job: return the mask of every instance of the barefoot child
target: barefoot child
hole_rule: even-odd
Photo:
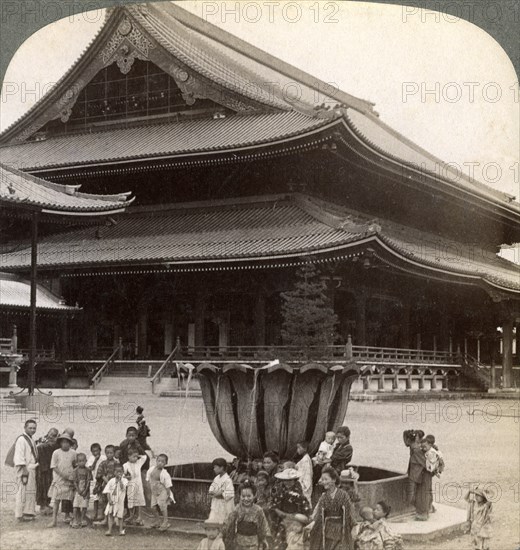
[[[233,483],[227,472],[227,463],[225,459],[221,458],[216,458],[212,463],[214,472],[216,476],[213,481],[209,489],[209,495],[211,499],[211,509],[208,521],[215,523],[223,524],[229,515],[234,509],[234,496],[235,496]]]
[[[114,476],[109,480],[102,492],[107,496],[108,502],[105,511],[108,524],[108,529],[105,535],[111,537],[114,519],[119,528],[119,536],[125,536],[123,516],[124,516],[124,505],[128,480],[123,475],[123,466],[116,463],[114,470]]]
[[[78,453],[76,457],[76,467],[73,473],[73,477],[75,493],[73,504],[73,511],[74,515],[71,525],[72,528],[86,527],[88,524],[86,517],[86,513],[88,508],[90,493],[90,486],[92,479],[92,471],[86,466],[87,458],[84,453]]]
[[[141,516],[141,507],[146,505],[141,472],[143,466],[147,459],[147,455],[140,455],[136,449],[131,449],[128,454],[128,461],[123,466],[125,476],[128,480],[127,495],[127,504],[129,512],[129,517],[126,523],[143,526]]]
[[[489,495],[485,488],[481,486],[477,486],[474,490],[469,492],[466,497],[468,503],[467,518],[467,530],[470,534],[472,538],[472,543],[475,550],[490,550],[490,540],[492,533],[492,504],[490,500]]]
[[[152,527],[157,527],[162,531],[168,530],[169,525],[167,511],[168,504],[170,500],[175,502],[171,489],[172,485],[171,478],[165,468],[168,461],[167,455],[163,454],[159,454],[156,459],[156,466],[147,471],[147,481],[149,481],[151,489],[151,504],[155,517],[155,521]],[[159,512],[162,514],[162,523],[159,524],[160,517]]]
[[[97,475],[100,464],[106,460],[106,456],[101,452],[101,447],[99,443],[93,443],[90,448],[91,452],[92,453],[87,462],[87,467],[92,471],[92,479],[90,493],[94,508],[93,513],[93,521],[103,521],[103,509],[99,507],[100,496],[102,493],[102,481],[97,482]]]
[[[71,449],[72,439],[67,433],[63,433],[58,438],[59,449],[55,450],[52,455],[50,467],[53,472],[53,480],[49,492],[49,496],[53,501],[53,518],[48,527],[57,527],[57,517],[60,505],[63,500],[67,500],[72,501],[74,497],[74,487],[73,478],[74,466],[76,458],[76,452]]]

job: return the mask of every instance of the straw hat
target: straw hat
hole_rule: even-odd
[[[220,529],[222,526],[222,524],[215,521],[213,521],[208,519],[204,521],[204,525],[205,529]]]
[[[288,468],[279,473],[275,474],[275,478],[279,479],[280,480],[296,480],[300,478],[301,477],[301,473],[297,470],[292,468]]]
[[[487,500],[491,499],[490,498],[490,492],[482,485],[477,485],[473,491],[472,491],[475,495],[479,495],[483,497]]]
[[[340,481],[357,481],[359,478],[359,473],[355,471],[351,468],[343,470],[342,470],[340,474]]]
[[[57,440],[58,442],[63,439],[64,439],[70,442],[71,443],[73,443],[73,440],[68,433],[65,432],[58,436]]]
[[[303,514],[297,513],[292,516],[292,519],[304,525],[306,525],[310,522],[309,521],[308,517]]]

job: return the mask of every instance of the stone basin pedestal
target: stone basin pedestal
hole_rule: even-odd
[[[211,463],[194,463],[166,467],[172,478],[176,504],[169,506],[169,515],[173,517],[203,520],[207,519],[210,507],[209,488],[214,476]],[[414,510],[407,503],[407,491],[408,483],[406,474],[365,466],[357,467],[360,477],[357,488],[360,496],[359,508],[365,505],[374,506],[380,500],[386,501],[392,508],[391,516],[398,516]]]

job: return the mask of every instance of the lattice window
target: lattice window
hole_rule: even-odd
[[[57,119],[48,123],[42,130],[51,133],[62,133],[87,127],[92,124],[177,113],[193,113],[197,111],[223,111],[222,107],[210,100],[199,99],[192,105],[187,105],[174,79],[151,62],[136,59],[130,72],[124,76],[115,63],[100,71],[80,93],[67,123]]]

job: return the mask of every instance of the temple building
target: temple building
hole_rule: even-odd
[[[136,196],[135,204],[101,224],[54,224],[42,228],[38,256],[39,282],[83,310],[68,323],[61,349],[62,358],[106,357],[122,342],[125,358],[166,358],[178,339],[188,352],[209,356],[282,345],[281,293],[293,287],[297,267],[312,261],[327,282],[339,321],[337,345],[350,341],[361,349],[421,350],[430,354],[458,354],[484,364],[503,362],[502,386],[518,385],[513,376],[513,345],[520,318],[520,268],[497,255],[501,245],[520,242],[520,204],[512,197],[465,176],[383,123],[372,103],[343,92],[200,19],[176,5],[166,2],[129,5],[108,10],[105,24],[87,48],[47,95],[0,135],[0,162],[66,188],[80,183],[84,192],[110,197],[131,190]],[[6,228],[9,237],[0,250],[0,271],[15,277],[28,276],[31,254],[28,240],[15,227]]]

